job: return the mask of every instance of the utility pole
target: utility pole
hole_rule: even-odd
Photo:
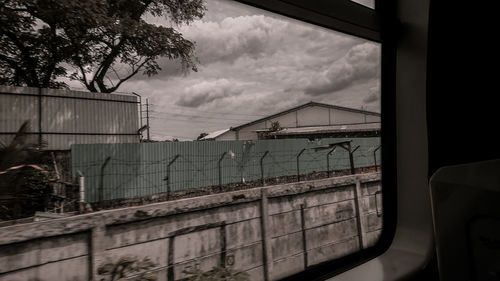
[[[147,133],[147,140],[150,141],[150,134],[149,117],[149,107],[148,98],[146,98],[146,117]]]

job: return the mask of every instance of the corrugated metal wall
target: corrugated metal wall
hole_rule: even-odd
[[[118,143],[139,142],[139,136],[137,132],[139,128],[139,109],[138,100],[136,96],[82,92],[63,90],[0,86],[0,141],[6,143],[10,141],[22,123],[26,120],[30,120],[32,132],[37,134],[41,131],[43,140],[47,142],[49,150],[68,150],[73,143]]]
[[[305,139],[262,140],[254,141],[228,141],[172,142],[88,145],[72,145],[72,162],[73,176],[79,171],[85,176],[86,202],[98,202],[98,190],[102,183],[104,200],[134,197],[166,192],[168,182],[172,191],[216,185],[220,182],[218,164],[224,152],[226,154],[221,161],[221,184],[261,179],[260,160],[266,151],[270,151],[263,161],[264,178],[269,178],[287,175],[297,175],[297,156],[303,148],[310,148],[351,139],[331,138],[312,142]],[[373,166],[374,162],[373,152],[380,144],[380,138],[352,138],[352,147],[361,146],[354,154],[355,167]],[[300,157],[300,174],[316,171],[326,171],[326,156],[329,150],[321,150],[307,149]],[[348,152],[338,147],[329,157],[331,171],[350,169]],[[377,150],[377,164],[380,164],[380,150]],[[109,156],[107,166],[103,165]]]

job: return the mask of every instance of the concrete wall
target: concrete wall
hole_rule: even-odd
[[[22,87],[0,86],[0,140],[6,143],[10,142],[22,123],[27,120],[31,120],[31,130],[38,138],[38,133],[42,132],[42,138],[48,143],[47,150],[69,150],[71,144],[80,143],[114,143],[139,142],[139,136],[137,132],[139,128],[139,111],[138,98],[135,96],[116,94],[93,93],[65,90]]]
[[[53,220],[0,228],[0,281],[37,280],[98,280],[97,267],[107,261],[115,261],[128,254],[139,258],[148,257],[158,265],[152,271],[159,280],[178,280],[186,277],[183,270],[197,268],[208,270],[220,264],[249,273],[251,281],[274,280],[302,271],[306,267],[343,256],[374,244],[381,232],[381,210],[377,210],[376,193],[381,190],[379,174],[363,174],[238,191],[129,208],[106,211]],[[359,216],[356,205],[360,208]]]

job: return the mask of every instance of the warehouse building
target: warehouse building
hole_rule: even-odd
[[[380,136],[381,125],[381,118],[380,113],[314,102],[310,102],[248,123],[227,129],[211,133],[203,138],[203,140],[252,140],[263,139],[304,138],[315,139],[329,137],[371,137]]]
[[[0,86],[0,143],[9,144],[14,137],[22,124],[29,120],[31,129],[28,133],[33,136],[35,143],[46,143],[46,150],[69,150],[72,144],[109,143],[132,143],[140,141],[139,122],[140,102],[137,96],[117,94],[94,93],[57,89],[43,89],[26,87]]]

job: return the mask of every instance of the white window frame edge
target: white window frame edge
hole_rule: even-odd
[[[381,255],[363,264],[329,279],[331,281],[358,280],[399,280],[408,277],[422,269],[434,255],[434,246],[431,207],[428,179],[428,155],[426,113],[426,90],[427,44],[429,5],[429,0],[414,1],[410,0],[398,0],[397,16],[401,24],[402,29],[397,42],[396,111],[397,159],[397,223],[395,237],[388,250]]]

